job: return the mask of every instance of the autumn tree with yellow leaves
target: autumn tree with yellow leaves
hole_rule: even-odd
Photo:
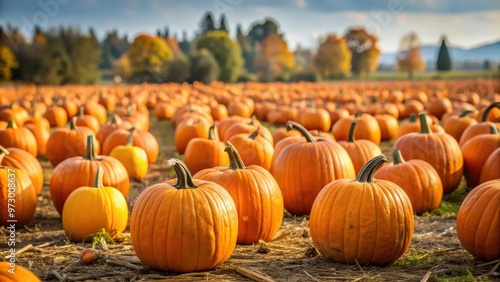
[[[377,69],[378,63],[379,58],[381,53],[377,45],[378,39],[376,36],[369,33],[363,28],[353,27],[348,30],[345,36],[347,45],[352,53],[351,64],[351,72],[356,75],[360,76],[373,71]]]
[[[351,67],[351,52],[347,46],[345,37],[339,37],[335,34],[329,34],[321,43],[314,58],[314,64],[317,71],[321,78],[326,79],[344,78],[349,74]]]
[[[283,37],[273,32],[272,32],[263,40],[259,47],[258,53],[255,64],[258,77],[262,80],[273,80],[292,70],[295,64],[293,53],[289,49],[286,42]]]
[[[408,72],[408,78],[412,80],[414,72],[423,70],[425,67],[425,63],[423,59],[420,51],[420,47],[421,43],[419,38],[417,34],[412,32],[402,37],[400,45],[401,52],[397,59],[397,70],[403,72]]]
[[[128,52],[128,58],[130,65],[131,74],[136,80],[160,82],[167,66],[168,61],[173,58],[173,52],[166,42],[166,41],[159,37],[146,34],[141,34],[135,38]]]

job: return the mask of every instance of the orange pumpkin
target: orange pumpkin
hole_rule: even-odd
[[[116,129],[110,134],[106,138],[102,146],[102,155],[109,155],[114,148],[120,145],[125,145],[127,141],[130,131],[134,131],[133,134],[133,146],[137,146],[141,148],[146,152],[148,159],[148,163],[150,164],[155,162],[158,156],[159,152],[159,145],[156,139],[150,132],[137,129],[133,127],[127,130],[123,129]]]
[[[44,176],[42,167],[39,161],[34,157],[27,152],[23,150],[16,148],[5,148],[0,145],[0,165],[12,167],[24,171],[29,177],[32,183],[34,188],[37,195],[39,195],[42,189],[43,185],[43,180]]]
[[[466,128],[473,125],[477,123],[474,118],[468,115],[474,111],[469,110],[465,110],[457,116],[453,116],[443,120],[443,129],[458,141],[459,141],[462,135]]]
[[[4,166],[0,166],[0,205],[3,209],[0,209],[0,225],[6,227],[15,225],[15,228],[21,228],[31,222],[35,214],[37,203],[36,193],[32,183],[28,175],[20,169]],[[17,220],[13,223],[9,220]],[[9,208],[15,209],[13,211]]]
[[[117,115],[113,114],[110,121],[106,123],[101,126],[96,134],[96,138],[99,143],[100,144],[104,144],[105,139],[115,130],[118,129],[124,129],[129,130],[132,126],[132,124],[128,122],[123,122],[121,118]]]
[[[346,150],[350,157],[353,163],[356,175],[359,172],[366,162],[375,157],[382,154],[381,150],[376,144],[369,140],[355,140],[354,134],[357,123],[356,121],[353,121],[350,128],[347,140],[343,141],[338,141],[338,145],[339,144]]]
[[[500,222],[499,218],[500,212],[500,179],[496,179],[485,182],[476,187],[466,196],[461,205],[457,214],[456,223],[456,231],[461,244],[471,254],[485,261],[492,261],[500,258]]]
[[[22,127],[18,127],[14,120],[9,120],[7,128],[4,129],[0,129],[0,145],[6,147],[11,147],[18,148],[27,152],[36,158],[38,150],[37,142],[34,136],[28,128]]]
[[[192,173],[196,173],[204,169],[219,166],[225,166],[229,165],[229,160],[228,155],[224,153],[224,143],[220,141],[217,135],[216,126],[212,125],[209,129],[208,138],[195,138],[190,141],[189,142],[186,148],[183,160],[184,162]]]
[[[345,178],[353,179],[355,175],[353,163],[344,148],[334,141],[323,139],[316,140],[308,131],[299,124],[294,122],[288,122],[287,128],[299,130],[307,142],[300,142],[288,145],[278,155],[272,169],[272,173],[282,191],[286,210],[292,214],[298,216],[310,213],[312,205],[317,195],[326,184],[336,179]]]
[[[393,149],[398,147],[405,160],[418,159],[426,161],[434,167],[440,176],[443,186],[444,195],[450,193],[456,189],[461,181],[463,169],[463,156],[457,141],[451,135],[444,133],[432,133],[427,123],[426,114],[423,112],[419,114],[420,124],[420,129],[419,133],[411,133],[401,136],[393,145]]]
[[[387,157],[380,155],[367,162],[358,175],[355,180],[347,179],[336,179],[325,186],[317,197],[312,208],[309,225],[312,241],[321,254],[342,263],[363,265],[367,264],[376,265],[384,265],[394,262],[406,252],[410,245],[414,229],[414,217],[410,200],[404,191],[396,184],[390,181],[374,179],[373,174],[378,167],[387,161]]]
[[[194,175],[194,178],[208,181],[212,181],[220,185],[229,192],[235,203],[238,213],[238,235],[237,244],[254,244],[262,240],[267,242],[271,240],[281,226],[284,212],[283,198],[279,186],[270,173],[261,166],[253,165],[245,166],[244,162],[236,149],[230,142],[227,142],[225,148],[230,160],[230,167],[217,167],[205,169]]]
[[[268,140],[261,136],[259,134],[262,127],[258,126],[256,130],[249,135],[245,133],[233,135],[228,141],[233,145],[240,154],[241,159],[248,165],[257,165],[262,167],[269,171],[271,166],[271,162],[274,151],[273,145]]]
[[[10,261],[9,262],[5,261],[0,262],[0,281],[5,282],[40,282],[41,280],[34,274],[29,270],[18,263],[16,263],[14,258],[14,262]],[[13,269],[14,273],[9,270]]]
[[[500,124],[488,121],[488,116],[491,110],[497,107],[500,107],[500,101],[490,104],[485,110],[481,117],[481,121],[476,124],[470,126],[465,129],[459,141],[460,146],[464,145],[467,141],[478,135],[483,134],[488,134],[490,131],[490,125],[494,125],[500,128]]]
[[[348,136],[349,129],[351,125],[352,121],[356,121],[358,129],[355,134],[355,138],[359,140],[363,139],[370,140],[377,145],[380,145],[381,139],[381,132],[380,127],[377,121],[374,117],[370,115],[365,113],[361,113],[357,112],[354,116],[349,116],[349,117],[340,119],[333,127],[332,130],[333,135],[337,141],[347,140]]]
[[[489,157],[486,160],[481,171],[480,179],[479,184],[481,184],[490,180],[496,179],[500,179],[500,169],[498,169],[498,165],[500,162],[500,148],[497,148],[497,149],[493,151]]]
[[[63,127],[67,124],[69,115],[64,108],[56,105],[51,105],[44,114],[44,116],[49,122],[51,127]]]
[[[374,177],[378,179],[388,180],[396,184],[404,190],[408,196],[411,202],[413,210],[417,215],[432,211],[438,207],[442,199],[443,193],[443,187],[438,173],[430,164],[422,160],[416,159],[405,161],[397,147],[393,151],[392,156],[393,162],[382,167],[375,172]]]
[[[84,106],[80,107],[79,115],[77,117],[74,123],[78,126],[84,126],[89,128],[95,133],[99,132],[99,128],[100,126],[99,121],[96,117],[89,115],[85,115],[84,112]]]
[[[188,119],[179,123],[175,131],[174,141],[176,149],[179,154],[184,154],[188,144],[192,139],[197,138],[205,138],[208,134],[209,129],[210,125],[206,120],[202,119]]]
[[[238,231],[238,215],[236,206],[229,193],[216,183],[192,178],[190,173],[186,166],[179,159],[171,159],[166,163],[173,167],[177,175],[176,179],[150,186],[143,191],[138,198],[132,211],[130,222],[130,230],[132,245],[136,254],[142,262],[152,268],[172,272],[182,272],[205,271],[211,269],[227,260],[235,249]]]

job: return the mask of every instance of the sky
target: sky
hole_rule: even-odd
[[[303,47],[317,47],[321,37],[328,33],[344,34],[350,26],[364,26],[379,37],[379,46],[383,52],[391,52],[398,49],[401,38],[409,32],[417,32],[423,44],[438,44],[440,37],[445,33],[450,45],[468,48],[500,40],[500,0],[329,0],[143,0],[0,0],[0,25],[5,26],[9,23],[19,27],[24,34],[31,35],[35,24],[45,28],[63,25],[77,26],[86,30],[92,26],[101,39],[107,31],[115,29],[121,34],[127,34],[131,40],[139,33],[155,33],[157,29],[168,26],[172,35],[176,32],[180,36],[185,29],[190,40],[199,29],[199,24],[205,12],[211,11],[217,21],[222,13],[226,15],[230,33],[234,38],[237,24],[241,24],[246,33],[252,24],[270,17],[277,21],[291,49],[295,49],[299,43]]]

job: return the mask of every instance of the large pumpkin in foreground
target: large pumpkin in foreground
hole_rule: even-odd
[[[0,165],[0,226],[10,226],[12,222],[8,220],[18,220],[15,223],[16,228],[21,228],[25,225],[31,222],[35,214],[37,203],[36,193],[33,185],[28,175],[23,171],[19,169]],[[8,208],[10,203],[16,206],[13,207],[15,216],[11,217],[11,213]],[[15,203],[11,200],[15,198]],[[12,197],[14,193],[14,198]]]
[[[459,239],[463,247],[471,254],[485,261],[492,261],[500,258],[500,179],[495,179],[484,183],[474,188],[466,197],[462,203],[458,212],[456,221],[457,233]]]
[[[219,185],[213,182],[193,179],[185,164],[177,159],[171,159],[166,163],[173,167],[177,175],[176,179],[153,185],[142,192],[134,206],[131,217],[130,226],[132,245],[137,255],[142,262],[152,268],[172,272],[188,272],[209,270],[227,260],[233,252],[236,244],[238,229],[238,216],[236,206],[229,193]]]
[[[8,270],[12,269],[10,264],[7,262],[0,262],[0,281],[5,282],[40,282],[41,280],[35,275],[30,271],[17,263],[15,263],[14,274]]]
[[[373,174],[378,167],[387,161],[387,157],[380,155],[367,162],[360,172],[355,180],[345,179],[336,180],[325,186],[317,197],[313,205],[310,217],[310,233],[314,244],[321,254],[342,263],[363,265],[367,264],[376,265],[384,265],[394,262],[408,250],[412,238],[414,227],[414,221],[413,212],[410,200],[402,188],[390,181],[373,179]]]

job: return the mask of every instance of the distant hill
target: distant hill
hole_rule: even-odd
[[[500,41],[486,44],[469,49],[461,48],[463,47],[447,46],[453,63],[476,62],[482,62],[485,60],[489,60],[493,62],[500,62]],[[426,62],[435,62],[437,59],[439,49],[439,45],[423,45],[421,48],[421,52],[423,57]],[[399,52],[391,52],[389,53],[382,53],[380,60],[380,64],[389,65],[394,65]]]

